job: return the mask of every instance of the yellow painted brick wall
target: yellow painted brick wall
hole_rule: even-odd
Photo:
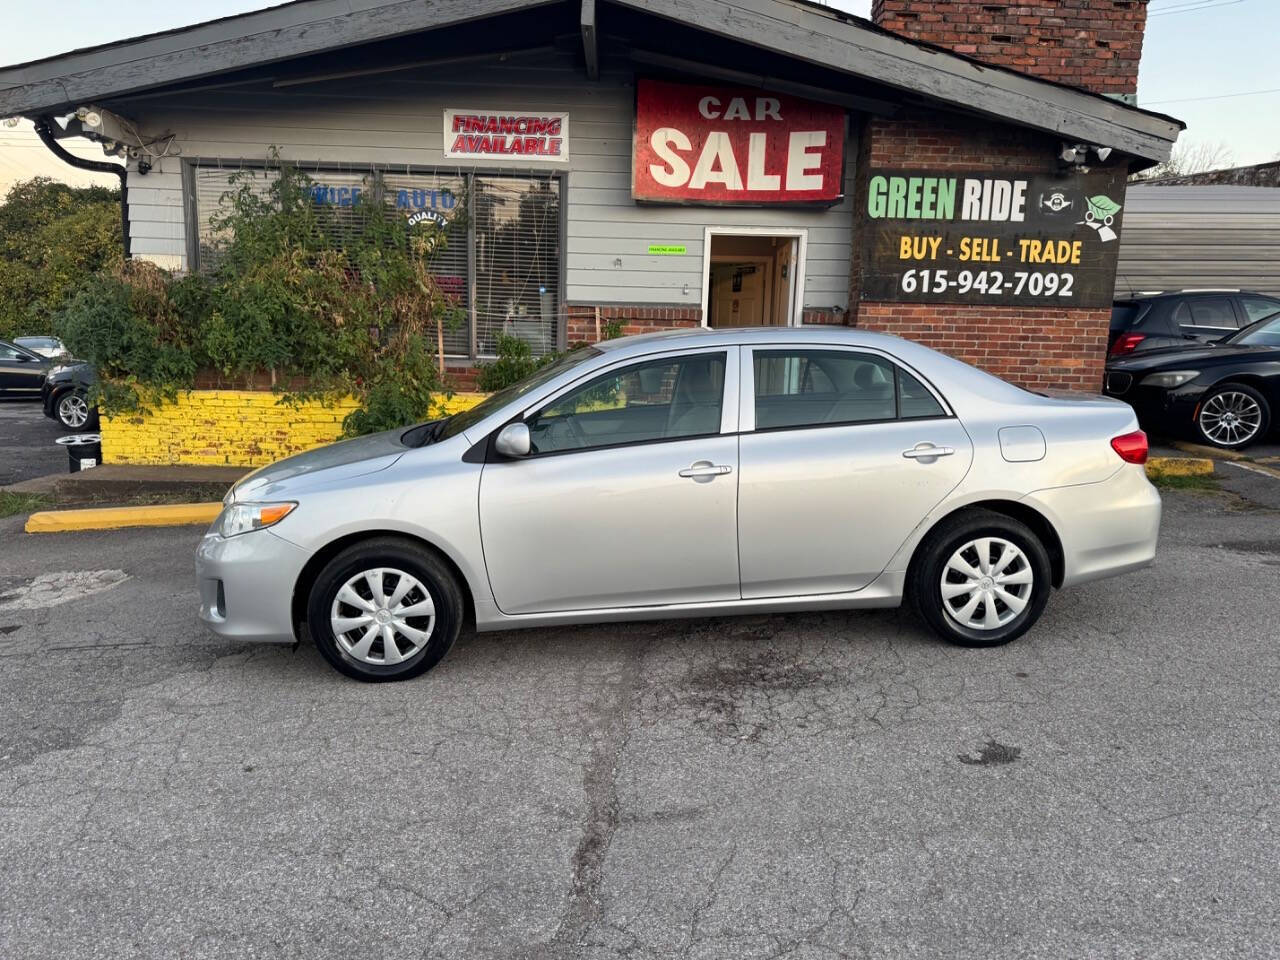
[[[315,400],[295,407],[279,402],[278,395],[262,391],[198,390],[180,394],[175,402],[151,404],[151,412],[101,419],[103,463],[126,464],[176,464],[258,466],[337,440],[341,432],[343,419],[358,406],[352,397],[326,405]],[[452,413],[472,407],[485,395],[461,392],[446,400],[442,398],[435,404],[437,414]]]

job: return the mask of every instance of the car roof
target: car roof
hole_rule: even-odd
[[[683,344],[693,346],[748,345],[761,342],[776,343],[780,341],[821,344],[837,342],[848,345],[886,349],[890,344],[900,346],[905,342],[897,336],[842,326],[826,325],[814,325],[803,327],[785,327],[779,326],[724,328],[692,327],[630,336],[598,342],[592,346],[606,352],[658,346],[678,347]]]

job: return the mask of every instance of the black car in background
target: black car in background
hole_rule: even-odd
[[[1160,348],[1108,359],[1103,392],[1131,404],[1144,427],[1155,434],[1188,435],[1202,442],[1227,449],[1241,449],[1265,437],[1275,422],[1272,415],[1280,408],[1280,312],[1254,323],[1216,343]]]
[[[89,404],[88,397],[89,389],[96,381],[96,373],[88,363],[71,361],[63,365],[54,366],[49,370],[40,394],[45,415],[56,420],[66,429],[75,431],[82,430],[96,430],[99,422],[97,409]]]
[[[1121,356],[1195,342],[1212,342],[1228,336],[1258,320],[1280,311],[1280,298],[1240,290],[1187,290],[1136,295],[1128,298],[1117,298],[1113,303],[1108,351],[1109,356]]]
[[[7,341],[0,341],[0,398],[22,398],[35,399],[40,397],[46,376],[51,364],[50,360],[26,348]]]

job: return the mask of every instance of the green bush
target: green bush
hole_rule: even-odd
[[[558,356],[554,354],[535,359],[528,343],[513,335],[499,333],[497,340],[497,358],[494,362],[480,365],[478,369],[477,385],[480,390],[488,392],[500,390],[525,378],[543,366],[553,361]]]
[[[0,338],[50,333],[52,314],[64,304],[69,294],[96,272],[122,260],[119,191],[99,187],[77,188],[45,178],[36,178],[13,185],[0,205]]]
[[[149,391],[162,399],[192,384],[199,370],[210,370],[233,383],[253,384],[266,373],[285,402],[356,395],[362,407],[343,422],[348,436],[407,425],[428,415],[433,394],[445,389],[441,368],[442,334],[462,321],[464,308],[433,279],[432,259],[448,245],[447,232],[438,225],[412,227],[405,216],[379,200],[383,192],[374,177],[355,207],[334,209],[314,202],[310,177],[273,159],[267,170],[238,173],[213,226],[221,241],[213,275],[174,278],[150,265],[134,263],[104,271],[82,285],[57,316],[57,327],[72,350],[98,367],[99,401],[106,413],[137,407]],[[453,222],[456,226],[466,206],[459,199]]]

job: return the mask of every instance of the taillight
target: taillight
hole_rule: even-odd
[[[1118,337],[1114,342],[1109,352],[1111,356],[1118,356],[1128,354],[1134,352],[1139,344],[1145,339],[1145,334],[1137,333],[1125,333]]]
[[[1124,462],[1141,465],[1146,463],[1148,456],[1148,442],[1147,435],[1141,430],[1111,438],[1111,445]]]

